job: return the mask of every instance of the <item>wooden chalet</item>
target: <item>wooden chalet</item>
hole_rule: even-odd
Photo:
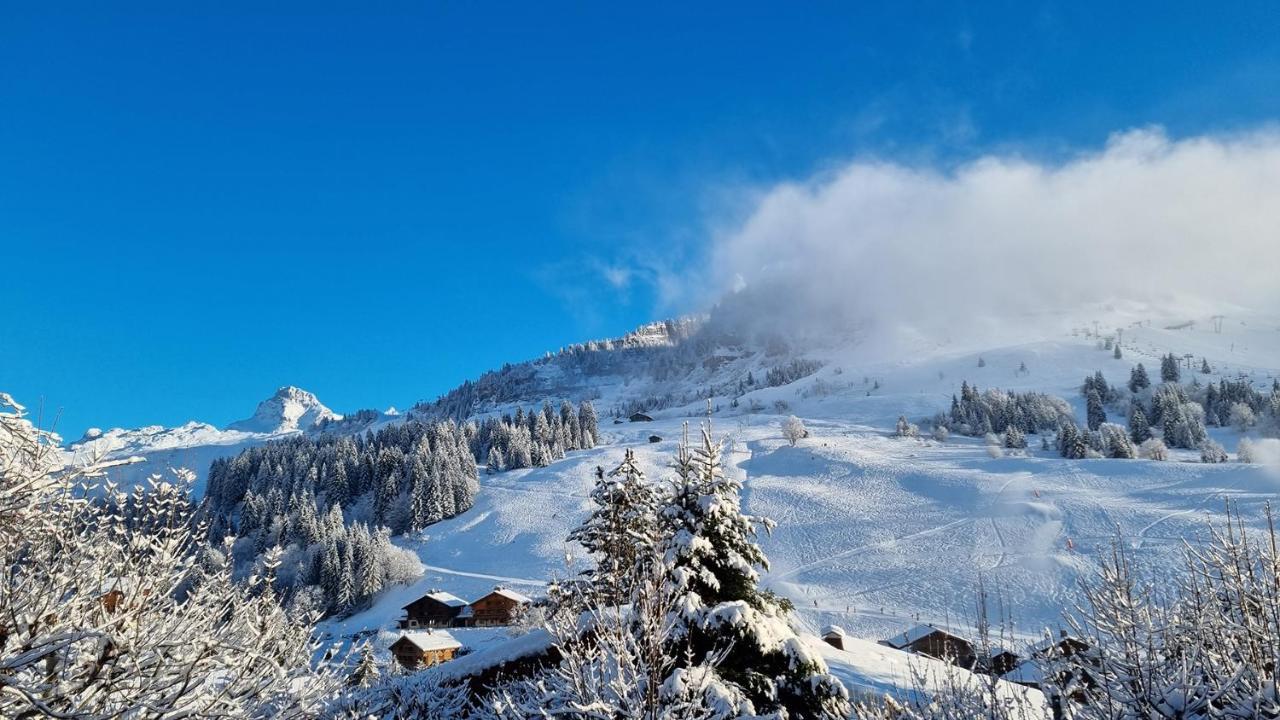
[[[404,668],[412,670],[431,666],[452,660],[462,646],[448,631],[438,630],[406,630],[389,648],[396,659]]]
[[[406,616],[399,621],[399,627],[408,629],[438,627],[449,627],[458,623],[459,615],[469,605],[466,601],[447,592],[438,589],[432,591],[403,607]]]
[[[927,656],[942,660],[966,669],[973,669],[977,663],[977,654],[973,643],[948,629],[930,624],[922,624],[909,629],[903,633],[883,641],[885,645],[897,649]]]
[[[637,412],[632,414],[629,418],[629,422],[649,422],[654,421],[652,417],[644,413]]]
[[[834,625],[829,625],[823,631],[822,640],[836,649],[844,650],[846,633],[842,627]]]
[[[498,585],[488,594],[471,603],[466,614],[466,624],[477,626],[509,625],[516,621],[520,615],[533,601],[526,596]]]

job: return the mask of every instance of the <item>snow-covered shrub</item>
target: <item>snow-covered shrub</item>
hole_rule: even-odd
[[[988,456],[994,459],[996,459],[1004,457],[1004,450],[1000,445],[992,444],[988,444],[986,448]]]
[[[1243,463],[1253,463],[1258,462],[1256,456],[1253,442],[1247,438],[1241,438],[1237,447],[1237,461]]]
[[[1117,542],[1113,551],[1104,555],[1098,578],[1082,587],[1083,602],[1068,615],[1070,633],[1086,650],[1050,660],[1041,669],[1048,693],[1068,704],[1063,715],[1080,720],[1115,720],[1121,718],[1273,718],[1278,711],[1275,691],[1275,658],[1280,651],[1280,558],[1275,557],[1276,536],[1257,538],[1246,532],[1242,519],[1230,512],[1225,526],[1213,527],[1208,541],[1186,547],[1181,570],[1171,573],[1167,567],[1147,567],[1130,555],[1125,542]]]
[[[919,436],[919,430],[918,426],[909,422],[905,416],[900,416],[895,427],[895,433],[898,437],[909,438],[915,438]]]
[[[931,437],[938,442],[946,442],[949,438],[950,431],[948,429],[945,425],[934,425],[931,432]]]
[[[1143,442],[1139,447],[1139,457],[1150,460],[1161,461],[1167,461],[1169,458],[1169,450],[1163,441],[1158,438],[1151,438]]]
[[[781,422],[783,436],[793,448],[799,440],[808,436],[808,432],[802,420],[793,414]]]
[[[1003,439],[998,435],[994,433],[987,433],[984,437],[984,443],[988,446],[1001,446],[1003,443]]]
[[[33,428],[20,405],[0,393],[0,717],[114,718],[119,717],[303,717],[317,715],[340,680],[327,666],[311,664],[316,650],[308,621],[291,618],[278,603],[274,581],[281,554],[278,548],[266,553],[263,574],[242,585],[233,581],[226,552],[208,551],[196,527],[188,492],[192,474],[180,470],[172,483],[157,476],[127,495],[99,479],[109,464],[91,449],[82,464],[68,465],[53,434]]]
[[[1201,463],[1223,463],[1228,461],[1228,455],[1222,445],[1211,439],[1207,439],[1201,444],[1200,451]]]
[[[1241,432],[1245,432],[1256,423],[1256,416],[1252,408],[1248,405],[1244,403],[1236,403],[1231,406],[1229,417],[1229,421],[1231,425]]]

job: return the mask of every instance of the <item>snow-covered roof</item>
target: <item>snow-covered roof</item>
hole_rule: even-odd
[[[1027,661],[1018,665],[1008,672],[1001,676],[1001,679],[1010,682],[1025,684],[1033,684],[1038,685],[1042,683],[1043,679],[1043,675],[1038,663]]]
[[[466,601],[448,592],[440,590],[435,590],[428,593],[423,597],[428,597],[440,603],[450,607],[464,607],[468,605]]]
[[[441,630],[431,631],[415,631],[411,630],[402,632],[400,639],[406,639],[423,651],[430,651],[461,648],[461,644],[450,633]]]
[[[1072,643],[1087,647],[1089,645],[1082,640],[1071,635],[1059,634],[1058,636],[1052,637],[1047,637],[1038,642],[1033,644],[1028,647],[1028,653],[1033,656],[1037,656],[1045,654],[1064,643]]]
[[[890,638],[885,641],[889,646],[900,649],[910,645],[936,632],[941,632],[959,639],[964,639],[961,635],[954,631],[947,628],[930,624],[922,624],[911,628],[900,634]]]
[[[497,594],[521,604],[528,604],[532,603],[532,599],[518,592],[500,586],[494,588],[492,594]]]
[[[845,636],[846,634],[845,630],[841,627],[836,625],[829,625],[824,628],[822,633],[823,637],[832,636],[832,635]]]

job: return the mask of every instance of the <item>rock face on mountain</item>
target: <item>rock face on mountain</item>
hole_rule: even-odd
[[[319,401],[314,394],[293,386],[281,387],[273,396],[260,402],[252,417],[229,424],[225,429],[237,431],[274,434],[308,430],[327,420],[339,420],[342,416],[333,412]]]

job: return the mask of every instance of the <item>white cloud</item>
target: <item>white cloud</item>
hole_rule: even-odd
[[[1101,150],[1059,163],[1042,163],[1014,156],[988,155],[949,171],[862,159],[806,182],[783,184],[766,190],[743,223],[716,237],[711,258],[726,290],[741,276],[748,284],[779,283],[812,308],[838,307],[855,317],[925,329],[951,323],[1129,300],[1167,307],[1191,302],[1230,303],[1260,309],[1275,308],[1280,296],[1280,134],[1264,130],[1244,135],[1171,140],[1158,128],[1119,133]]]

